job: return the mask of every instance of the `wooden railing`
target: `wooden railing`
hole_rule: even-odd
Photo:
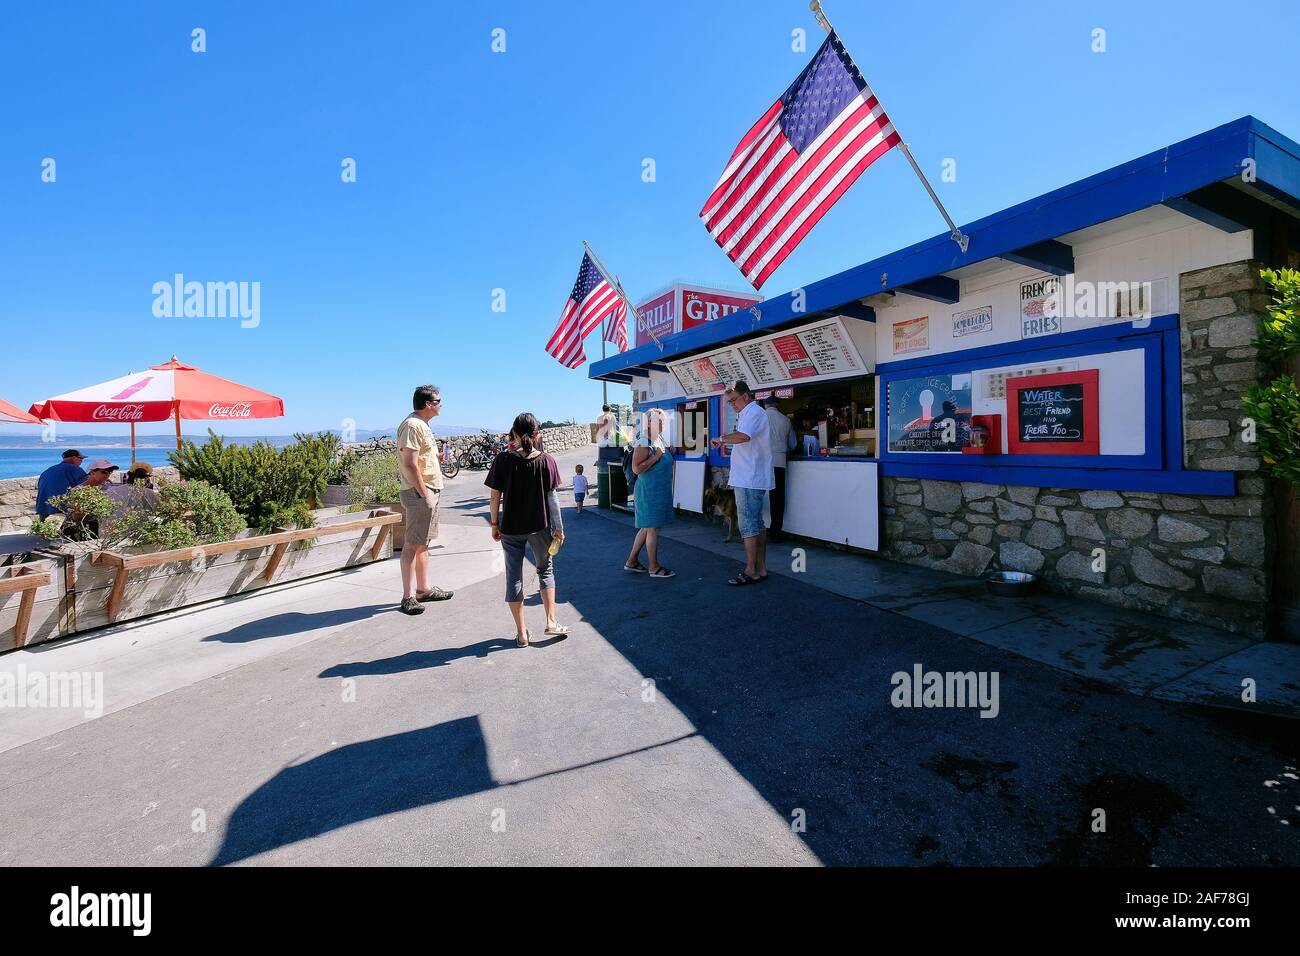
[[[0,569],[10,573],[0,578],[0,595],[21,593],[19,608],[15,625],[15,648],[24,647],[35,601],[35,590],[52,584],[52,576],[50,571],[38,565],[20,564]]]
[[[93,555],[93,563],[116,568],[107,605],[108,622],[115,623],[124,597],[129,573],[134,570],[174,563],[189,562],[212,556],[271,547],[272,552],[260,577],[267,583],[272,581],[289,547],[293,543],[346,533],[368,528],[378,528],[378,533],[370,551],[372,561],[379,557],[394,525],[402,521],[402,515],[392,511],[376,510],[366,517],[335,524],[303,529],[283,530],[274,533],[198,546],[134,555],[108,551]]]

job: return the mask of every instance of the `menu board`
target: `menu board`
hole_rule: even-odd
[[[753,374],[753,383],[763,385],[771,384],[788,378],[785,364],[771,339],[760,339],[740,344],[738,348],[742,358]]]
[[[786,370],[786,378],[796,379],[817,375],[817,370],[798,335],[790,334],[774,338],[772,342]]]
[[[835,318],[790,331],[755,339],[668,365],[688,397],[712,394],[722,391],[731,381],[742,379],[752,385],[763,386],[827,376],[841,376],[865,372],[865,365],[842,320]]]
[[[818,375],[834,374],[861,370],[862,366],[855,352],[851,347],[846,333],[837,321],[817,326],[798,333],[798,338],[803,343]]]
[[[710,358],[716,371],[718,385],[723,388],[738,380],[750,380],[751,376],[748,367],[740,357],[735,349],[730,349],[712,354]]]
[[[708,395],[719,388],[719,380],[717,370],[708,356],[691,359],[671,366],[673,372],[687,396]]]

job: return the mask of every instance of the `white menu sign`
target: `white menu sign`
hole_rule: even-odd
[[[825,377],[840,377],[866,371],[866,366],[841,319],[835,317],[797,329],[787,330],[670,364],[670,368],[688,397],[718,393],[731,381],[743,379],[752,385],[766,386],[790,382],[806,383]]]
[[[819,375],[830,375],[862,370],[862,363],[840,322],[836,320],[796,333],[805,347]]]

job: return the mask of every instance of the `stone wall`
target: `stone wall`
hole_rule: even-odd
[[[21,477],[23,478],[0,479],[0,533],[22,532],[29,529],[35,517],[35,508],[37,477]],[[156,477],[173,479],[177,477],[176,469],[169,467],[162,467],[155,470]]]
[[[896,559],[968,575],[980,575],[993,568],[1037,573],[1049,589],[1216,626],[1227,630],[1259,634],[1265,626],[1267,534],[1262,520],[1264,479],[1254,476],[1240,479],[1237,498],[1197,497],[1139,492],[1085,491],[887,477],[881,480],[885,554]]]
[[[558,454],[578,448],[584,447],[593,443],[592,434],[593,426],[589,424],[574,424],[542,429],[543,446],[549,454]],[[453,436],[444,439],[451,444],[453,455],[457,455],[471,445],[485,436],[480,435]],[[381,438],[363,444],[345,445],[341,447],[372,450],[377,448],[396,450],[395,440],[391,438]],[[495,433],[487,436],[504,442],[508,440],[508,433]],[[437,430],[435,421],[433,428],[436,436]]]
[[[1241,262],[1182,275],[1180,297],[1186,468],[1236,472],[1236,497],[1188,496],[1139,492],[1085,491],[887,477],[881,483],[884,530],[882,549],[889,557],[974,576],[991,569],[1022,570],[1039,574],[1050,589],[1256,635],[1266,632],[1274,549],[1271,483],[1261,474],[1257,446],[1242,440],[1240,401],[1246,388],[1265,374],[1253,343],[1268,298],[1258,278],[1259,263]]]

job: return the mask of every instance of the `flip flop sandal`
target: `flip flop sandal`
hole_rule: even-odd
[[[570,629],[567,625],[556,625],[553,627],[547,627],[543,633],[548,636],[563,638],[568,636]]]
[[[529,638],[529,633],[527,630],[522,638],[516,636],[515,643],[517,647],[528,647],[530,643]]]
[[[657,570],[648,572],[650,578],[671,578],[675,576],[675,572],[661,565]]]
[[[625,563],[623,570],[628,572],[639,573],[647,573],[647,568],[639,564],[631,564]]]
[[[751,577],[743,570],[735,574],[737,575],[726,583],[731,586],[743,586],[755,583],[760,579],[755,577]]]
[[[757,583],[764,582],[768,580],[769,575],[765,574],[765,575],[753,577],[751,580],[752,582]]]

